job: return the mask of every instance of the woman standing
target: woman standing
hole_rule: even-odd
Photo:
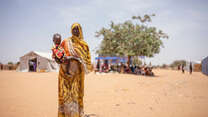
[[[73,75],[71,76],[66,74],[66,70],[64,64],[60,64],[59,77],[58,76],[59,83],[58,85],[59,89],[59,105],[58,103],[59,108],[58,113],[58,117],[83,117],[84,115],[83,106],[84,86],[84,79],[85,73],[92,70],[90,53],[89,50],[87,43],[83,40],[83,35],[81,26],[77,23],[74,23],[71,28],[72,36],[64,40],[61,45],[64,49],[66,53],[67,56],[71,56],[79,58],[80,61],[78,65],[78,74]]]

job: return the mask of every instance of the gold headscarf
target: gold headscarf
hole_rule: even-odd
[[[72,32],[73,28],[78,27],[79,33],[80,33],[78,38],[77,36],[76,36],[72,34],[71,40],[72,40],[73,47],[76,53],[82,60],[85,65],[85,66],[87,69],[86,73],[87,71],[91,71],[92,70],[91,59],[91,58],[88,45],[84,40],[83,37],[82,29],[80,25],[81,24],[75,23],[74,23],[71,28],[71,32]]]
[[[78,23],[74,23],[71,27],[71,32],[72,34],[72,30],[76,27],[78,27],[79,33],[80,33],[78,38],[82,40],[83,40],[83,35],[81,25]],[[73,33],[72,36],[74,36]],[[75,37],[76,37],[76,36],[75,35]]]

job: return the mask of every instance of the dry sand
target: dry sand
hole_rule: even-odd
[[[187,73],[183,74],[179,71],[163,70],[155,70],[156,77],[149,77],[121,74],[106,74],[96,75],[92,73],[86,76],[85,83],[85,95],[84,100],[85,108],[85,112],[93,117],[208,117],[208,76],[195,72],[191,76]],[[0,71],[0,117],[57,117],[57,89],[58,73],[25,73],[10,71]]]

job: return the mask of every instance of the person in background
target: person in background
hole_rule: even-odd
[[[192,73],[192,62],[190,62],[189,71],[191,75]]]
[[[3,70],[3,64],[0,63],[0,70]]]
[[[96,67],[96,72],[100,72],[100,59],[98,59]]]
[[[36,70],[37,66],[35,62],[33,64],[34,72],[38,72]]]
[[[184,66],[185,68],[184,64],[182,64],[182,68],[180,69],[182,69],[182,73],[185,73]]]
[[[179,71],[181,66],[181,65],[179,63],[178,68]]]

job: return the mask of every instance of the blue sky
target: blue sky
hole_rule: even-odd
[[[96,56],[95,51],[99,46],[101,40],[95,37],[95,32],[104,27],[108,27],[111,21],[118,23],[130,19],[134,15],[142,15],[155,13],[156,17],[153,18],[153,22],[149,24],[161,29],[169,35],[169,39],[163,41],[165,47],[161,48],[161,52],[150,59],[146,58],[146,62],[152,61],[152,64],[168,64],[177,59],[182,59],[196,61],[201,60],[203,57],[208,56],[208,6],[208,1],[204,0],[110,0],[44,0],[0,0],[0,45],[1,43],[0,49],[1,51],[0,62],[5,63],[9,61],[18,61],[21,56],[30,51],[34,50],[36,51],[49,52],[52,45],[52,37],[54,33],[58,32],[65,38],[71,36],[70,31],[71,25],[75,22],[79,22],[82,26],[85,40],[89,44],[91,52],[92,59]]]

